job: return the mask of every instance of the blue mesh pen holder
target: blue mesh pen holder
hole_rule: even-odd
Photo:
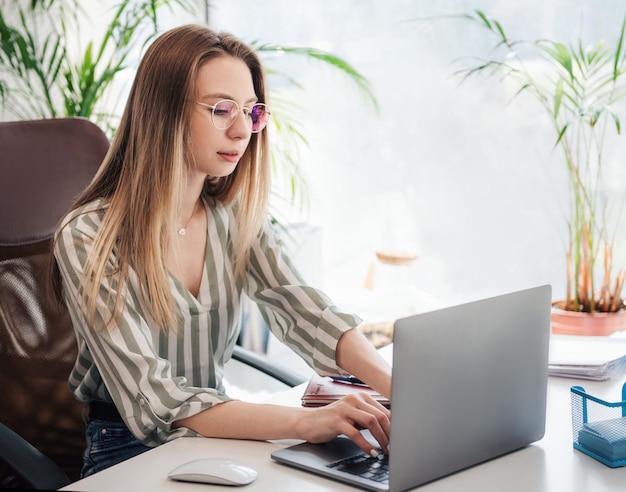
[[[573,444],[574,448],[588,455],[610,467],[621,467],[626,465],[626,382],[622,388],[622,401],[611,403],[587,394],[581,386],[571,386]]]

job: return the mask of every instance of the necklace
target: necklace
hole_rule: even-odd
[[[191,215],[187,221],[183,226],[184,227],[179,228],[177,232],[179,236],[185,236],[186,234],[186,229],[194,215],[197,207],[197,201],[192,211]]]

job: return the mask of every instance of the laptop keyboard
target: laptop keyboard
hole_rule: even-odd
[[[329,467],[333,468],[384,484],[388,484],[389,478],[389,462],[388,455],[380,453],[376,458],[370,456],[364,453],[325,465]]]

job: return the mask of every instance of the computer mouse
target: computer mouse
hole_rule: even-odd
[[[215,484],[236,486],[249,484],[257,478],[257,472],[253,469],[240,463],[228,459],[214,458],[204,458],[185,463],[175,468],[168,474],[168,478],[179,481],[195,482],[211,484]]]

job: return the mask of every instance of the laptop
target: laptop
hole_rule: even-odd
[[[324,444],[301,443],[275,451],[270,455],[275,461],[369,490],[394,492],[410,489],[522,448],[543,438],[545,429],[551,301],[551,286],[545,285],[399,319],[394,324],[393,342],[390,452],[388,456],[369,457],[344,435]]]

